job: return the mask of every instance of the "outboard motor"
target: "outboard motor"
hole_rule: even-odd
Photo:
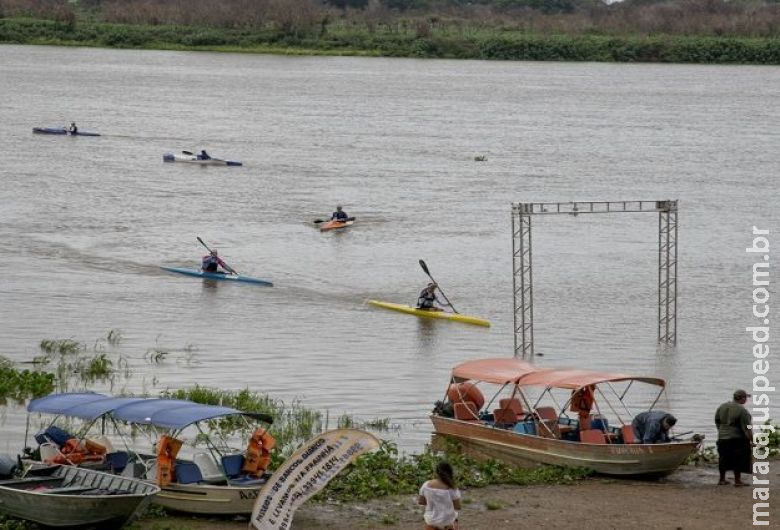
[[[0,479],[6,479],[13,478],[18,468],[17,458],[6,454],[0,454]]]

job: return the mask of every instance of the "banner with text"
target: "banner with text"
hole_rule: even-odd
[[[260,491],[252,513],[251,523],[257,530],[288,530],[291,526],[295,510],[312,496],[324,488],[330,480],[360,455],[378,448],[380,444],[379,440],[370,433],[354,429],[340,429],[325,432],[311,439],[300,448],[279,467]]]

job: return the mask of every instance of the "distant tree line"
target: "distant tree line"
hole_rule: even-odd
[[[627,0],[609,3],[601,0],[75,0],[0,0],[0,17],[31,17],[63,21],[74,24],[79,20],[155,25],[168,24],[191,25],[230,29],[245,28],[301,32],[324,32],[331,25],[361,26],[371,31],[378,29],[393,31],[411,24],[433,30],[461,31],[490,28],[502,31],[518,31],[544,34],[675,35],[777,37],[780,33],[780,0]]]

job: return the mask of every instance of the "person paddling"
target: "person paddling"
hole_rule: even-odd
[[[68,129],[68,132],[73,135],[77,134],[78,130],[78,128],[75,123],[76,122],[71,122],[71,123]]]
[[[225,273],[231,270],[227,264],[219,257],[216,249],[212,249],[210,253],[202,258],[202,271],[212,273]],[[223,272],[217,269],[222,266]]]
[[[209,160],[212,158],[207,153],[205,150],[201,150],[200,154],[197,157],[198,159],[203,160]]]
[[[443,311],[443,309],[435,306],[435,302],[441,305],[445,305],[449,306],[452,305],[441,301],[436,295],[436,289],[438,288],[438,284],[434,282],[431,282],[421,291],[418,297],[417,306],[418,309],[433,311]]]
[[[347,213],[343,211],[342,206],[341,207],[340,205],[336,207],[336,211],[332,214],[331,220],[333,220],[341,222],[346,222],[349,218],[349,217]]]

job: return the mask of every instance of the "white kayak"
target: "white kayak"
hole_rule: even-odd
[[[242,166],[242,162],[238,161],[227,160],[216,158],[203,159],[196,155],[192,155],[167,153],[163,155],[163,162],[177,162],[201,165],[230,166]]]

